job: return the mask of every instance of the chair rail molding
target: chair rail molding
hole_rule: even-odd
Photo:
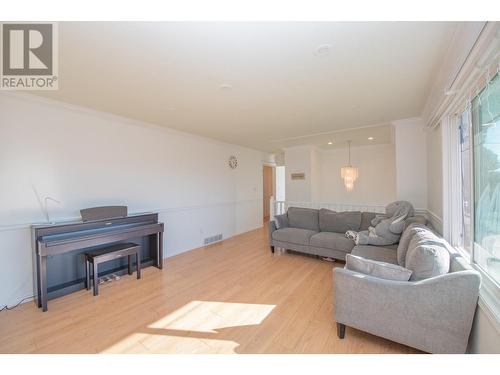
[[[142,209],[136,209],[129,211],[129,215],[133,215],[151,212],[155,212],[160,214],[165,213],[170,213],[174,212],[195,210],[226,206],[234,206],[244,204],[253,204],[258,205],[262,200],[259,198],[250,199],[233,201],[218,202],[206,204],[172,207],[165,207]],[[45,222],[23,222],[25,223],[7,224],[0,224],[0,232],[5,231],[11,231],[25,229],[30,229],[32,225],[39,224],[49,224]],[[51,222],[50,224],[58,224],[82,220],[80,216],[67,216],[69,217],[56,218],[56,221]]]

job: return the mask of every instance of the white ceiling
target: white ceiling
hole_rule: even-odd
[[[324,144],[339,130],[363,127],[375,124],[386,124],[391,120],[412,117],[420,114],[435,75],[457,23],[445,22],[367,22],[287,23],[185,23],[78,22],[59,24],[59,91],[34,93],[39,95],[266,151],[276,151],[283,147],[311,142],[310,134],[318,144]],[[318,54],[318,47],[326,44],[331,46],[325,55]],[[360,138],[371,136],[368,128]],[[341,132],[348,139],[349,133]]]
[[[294,137],[271,141],[275,149],[283,149],[289,147],[311,145],[323,150],[327,150],[337,148],[346,148],[349,140],[353,146],[364,146],[376,144],[386,144],[393,143],[393,127],[389,124],[384,125],[380,125],[341,130],[325,133],[314,134],[306,136]]]

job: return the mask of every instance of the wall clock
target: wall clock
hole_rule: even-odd
[[[233,156],[230,156],[228,160],[228,164],[231,169],[235,169],[238,165],[238,158],[237,160],[236,156],[232,155]]]

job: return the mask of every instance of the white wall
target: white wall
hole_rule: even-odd
[[[390,202],[395,200],[396,196],[395,169],[395,156],[394,145],[390,144],[373,145],[373,146],[351,147],[351,161],[352,165],[358,167],[359,173],[359,177],[354,186],[354,190],[351,193],[346,191],[340,176],[340,168],[346,165],[347,161],[347,148],[336,149],[321,152],[321,196],[320,201],[325,202],[332,202],[344,204],[375,205],[385,205]]]
[[[284,158],[286,167],[286,199],[290,201],[297,201],[306,202],[312,200],[312,182],[313,180],[311,164],[311,146],[299,146],[285,149],[285,154]],[[305,173],[305,180],[292,180],[290,176],[294,173]]]
[[[286,192],[285,188],[286,182],[286,175],[285,166],[276,166],[275,171],[276,191],[276,195],[275,200],[280,201],[284,201],[286,198]]]
[[[44,221],[37,196],[50,196],[61,201],[61,205],[51,204],[51,219],[60,220],[79,217],[79,209],[98,205],[127,204],[131,212],[155,211],[160,213],[160,220],[166,222],[165,253],[167,257],[201,246],[205,237],[222,232],[225,238],[262,226],[262,161],[269,161],[269,155],[253,150],[81,108],[26,95],[0,93],[0,256],[2,267],[0,274],[0,305],[16,303],[20,298],[32,295],[33,289],[29,223]],[[226,161],[231,154],[239,158],[238,168],[232,171]]]
[[[423,121],[419,118],[410,118],[391,122],[394,126],[394,132],[396,156],[396,194],[398,200],[406,200],[412,203],[416,209],[425,209],[427,205],[427,139]]]
[[[310,202],[327,202],[343,204],[368,205],[384,205],[396,199],[395,162],[395,154],[394,145],[390,144],[375,145],[358,147],[352,147],[351,154],[351,160],[353,165],[359,168],[359,177],[352,192],[346,191],[340,176],[340,170],[347,162],[347,148],[337,148],[329,150],[322,150],[309,146],[294,147],[285,149],[286,179],[286,199],[290,201]],[[305,172],[305,180],[291,180],[291,174]]]
[[[476,311],[472,331],[469,340],[469,345],[468,350],[470,353],[493,354],[500,354],[500,325],[498,322],[494,322],[495,317],[488,315],[487,311],[480,304]]]
[[[313,147],[310,152],[310,159],[311,191],[311,201],[321,201],[322,177],[322,157],[319,150]]]

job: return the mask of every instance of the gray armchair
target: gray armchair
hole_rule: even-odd
[[[334,274],[335,282],[335,319],[338,325],[338,334],[342,339],[346,325],[431,353],[465,353],[476,306],[480,280],[478,273],[472,270],[456,272],[416,282],[402,282],[385,280],[336,267]]]
[[[334,283],[334,318],[337,323],[337,332],[339,337],[344,338],[345,326],[351,327],[431,353],[465,353],[477,303],[481,279],[480,274],[476,271],[453,249],[449,246],[450,260],[450,269],[448,273],[416,281],[392,281],[341,268],[335,268],[333,273]],[[376,258],[369,254],[370,247],[365,246],[358,252],[355,246],[352,253],[369,258]],[[373,247],[371,254],[380,254],[380,247]]]

